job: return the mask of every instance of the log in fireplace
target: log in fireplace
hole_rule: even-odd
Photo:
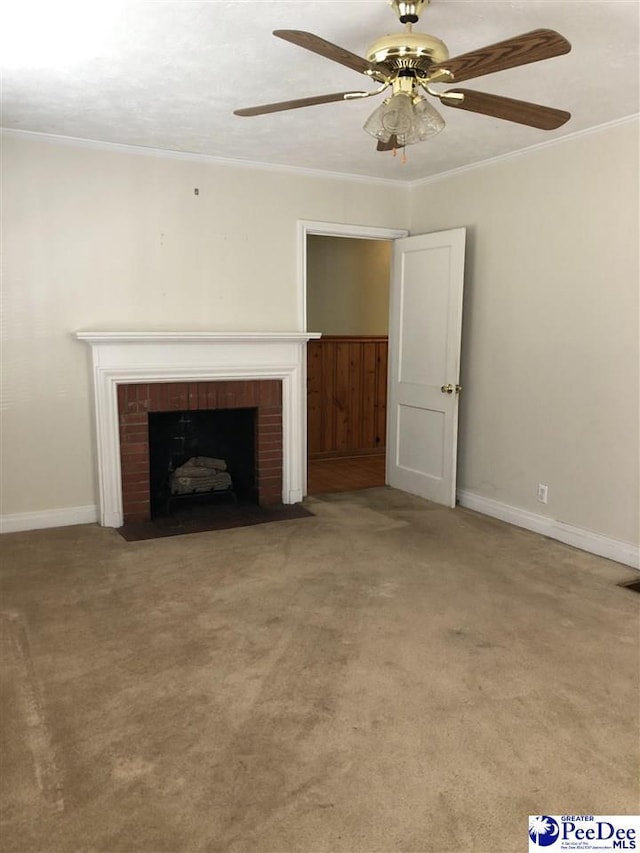
[[[216,506],[226,502],[259,503],[256,483],[256,408],[218,409],[149,413],[149,454],[151,518],[173,515],[177,511],[210,504]]]

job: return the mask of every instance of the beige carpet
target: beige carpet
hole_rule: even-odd
[[[319,851],[521,851],[526,849],[528,814],[631,813],[638,811],[638,595],[615,584],[634,577],[634,571],[462,509],[447,510],[382,487],[310,500],[315,517],[245,528],[127,544],[117,532],[92,525],[2,536],[3,772],[2,850],[24,852],[105,853],[113,851]]]

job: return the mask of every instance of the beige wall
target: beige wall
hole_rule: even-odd
[[[386,335],[388,331],[389,282],[392,242],[313,235],[309,235],[307,245],[307,329],[331,335]]]
[[[297,219],[304,219],[399,228],[407,227],[406,190],[392,186],[219,165],[207,161],[181,160],[60,144],[36,137],[16,137],[8,134],[3,137],[3,440],[1,513],[5,515],[95,504],[97,500],[88,349],[71,337],[77,329],[285,331],[297,329]]]
[[[627,542],[638,540],[638,124],[625,124],[432,182],[412,189],[273,172],[56,144],[44,139],[6,136],[3,154],[3,398],[2,515],[96,504],[94,444],[87,349],[71,337],[77,329],[295,330],[296,326],[296,220],[301,219],[412,229],[413,233],[462,226],[469,228],[463,347],[459,485],[478,494]],[[549,485],[549,505],[536,502],[537,482]]]
[[[638,287],[638,122],[616,126],[415,188],[411,198],[411,233],[468,226],[468,253],[464,307],[459,486],[490,498],[629,543],[638,543]],[[536,502],[537,483],[549,485],[549,505]]]

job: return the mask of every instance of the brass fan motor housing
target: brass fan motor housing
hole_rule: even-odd
[[[431,64],[444,62],[449,59],[449,52],[447,46],[439,39],[429,34],[410,32],[386,35],[372,43],[367,50],[366,57],[369,62],[386,66],[395,71],[405,68],[410,68],[423,73],[427,73]]]

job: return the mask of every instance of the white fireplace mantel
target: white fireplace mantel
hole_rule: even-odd
[[[117,390],[119,384],[135,383],[277,379],[282,381],[283,455],[283,504],[301,502],[306,490],[306,342],[320,337],[319,333],[295,332],[251,333],[213,332],[103,332],[76,332],[76,338],[90,345],[92,356],[99,490],[100,523],[107,527],[120,527],[123,522]]]

